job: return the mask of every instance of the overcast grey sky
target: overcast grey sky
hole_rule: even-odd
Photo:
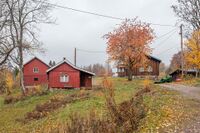
[[[119,20],[115,20],[72,11],[70,10],[55,8],[52,13],[52,16],[57,20],[55,25],[44,25],[40,26],[41,30],[39,35],[41,40],[44,44],[44,46],[47,50],[45,55],[39,55],[39,57],[48,63],[50,59],[54,60],[58,62],[64,57],[73,62],[73,53],[75,48],[83,49],[93,51],[106,51],[106,40],[103,39],[102,36],[112,30],[116,25],[122,22]],[[133,18],[137,17],[143,21],[151,23],[163,24],[176,25],[177,20],[171,8],[171,5],[174,4],[174,0],[55,0],[50,2],[57,4],[70,7],[82,10],[89,11],[112,16],[123,18]],[[152,46],[150,47],[155,48],[152,55],[162,60],[165,64],[169,64],[171,57],[175,53],[180,49],[180,44],[179,29],[178,26],[173,34],[173,32],[164,37],[153,42]],[[99,63],[104,63],[107,57],[106,53],[88,53],[80,51],[77,51],[77,62],[78,66],[85,66],[90,64]],[[151,25],[155,32],[157,37],[158,37],[172,30],[176,27],[168,27]]]

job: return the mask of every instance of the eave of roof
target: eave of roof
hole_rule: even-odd
[[[95,73],[90,72],[86,70],[80,68],[72,64],[72,63],[65,59],[65,60],[62,61],[58,63],[54,66],[50,68],[45,72],[49,73],[51,71],[64,63],[68,64],[69,65],[73,68],[75,69],[89,74],[95,76]]]
[[[161,60],[151,55],[146,55],[149,57],[159,62],[161,62]]]
[[[33,57],[33,58],[26,62],[23,66],[24,66],[28,64],[34,60],[35,59],[39,60],[39,61],[50,68],[50,66],[37,57]]]

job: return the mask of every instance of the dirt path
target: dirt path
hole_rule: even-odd
[[[180,91],[178,92],[184,93],[182,94],[191,98],[200,100],[200,87],[194,87],[188,86],[177,84],[169,83],[171,84],[161,84],[160,86],[173,90]]]
[[[192,99],[196,100],[200,102],[200,87],[194,87],[188,86],[177,84],[169,83],[171,84],[161,84],[160,86],[164,87],[171,90],[175,90],[182,93],[185,96]],[[185,121],[183,125],[181,125],[180,130],[176,131],[178,130],[174,131],[178,133],[180,132],[181,133],[200,133],[200,112],[198,113],[193,117],[188,120]],[[191,107],[192,109],[192,106],[188,106]]]

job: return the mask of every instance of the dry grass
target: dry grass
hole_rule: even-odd
[[[54,111],[58,109],[59,108],[63,107],[67,104],[72,103],[76,101],[86,99],[90,97],[89,94],[90,93],[80,92],[76,94],[72,94],[65,96],[61,95],[57,95],[55,96],[45,103],[40,105],[36,105],[36,107],[32,112],[28,112],[25,117],[25,122],[31,120],[36,120],[46,117],[49,113]]]
[[[59,125],[59,126],[53,129],[49,130],[48,131],[49,132],[53,132],[64,133],[62,132],[71,133],[130,133],[137,130],[141,119],[145,117],[147,111],[143,103],[143,97],[146,93],[150,92],[150,88],[146,87],[147,88],[142,89],[135,94],[132,99],[126,101],[121,103],[122,104],[116,104],[116,102],[114,96],[115,96],[113,84],[111,81],[106,78],[105,78],[102,83],[104,94],[106,101],[106,105],[107,113],[102,117],[99,116],[93,111],[92,110],[88,116],[81,116],[80,114],[76,113],[71,114],[67,123]],[[47,132],[45,129],[43,131]]]

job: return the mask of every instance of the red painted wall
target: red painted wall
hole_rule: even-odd
[[[50,68],[44,63],[38,59],[36,58],[34,58],[34,59],[29,62],[30,63],[25,64],[23,69],[24,77],[24,85],[26,86],[30,86],[37,85],[46,84],[48,83],[46,71]],[[40,70],[39,71],[38,73],[34,73],[33,70],[34,67],[36,67]],[[38,81],[34,81],[34,78],[38,78]]]
[[[49,85],[50,88],[80,88],[80,71],[77,70],[72,67],[66,63],[64,63],[62,64],[48,73]],[[60,75],[63,74],[67,74],[69,77],[69,82],[65,83],[60,82]]]

